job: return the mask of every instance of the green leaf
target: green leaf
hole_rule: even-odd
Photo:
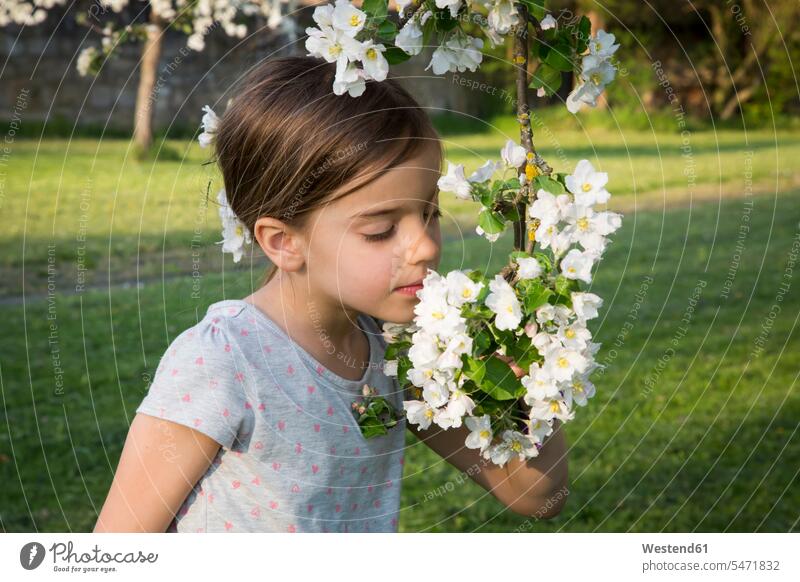
[[[481,330],[473,339],[473,352],[477,355],[481,355],[490,349],[492,342],[492,338],[490,332],[485,329],[481,329]]]
[[[503,212],[503,215],[506,220],[512,221],[516,221],[520,220],[520,216],[518,211],[515,206],[511,207]]]
[[[572,56],[572,48],[570,45],[561,43],[552,47],[548,53],[544,63],[559,71],[570,71],[573,69]]]
[[[380,23],[378,30],[378,38],[388,41],[393,41],[397,35],[398,31],[396,24],[390,20],[387,19]]]
[[[541,252],[537,252],[533,255],[542,265],[544,270],[548,272],[552,270],[552,263],[549,257],[545,254]]]
[[[388,11],[388,0],[364,0],[361,9],[366,13],[375,21],[382,21],[386,18]]]
[[[529,87],[536,89],[543,88],[548,96],[552,95],[560,88],[562,81],[562,77],[561,72],[552,67],[546,63],[542,63],[532,75],[532,80]]]
[[[515,177],[510,179],[506,181],[506,189],[519,189],[521,186],[519,179]]]
[[[492,355],[484,360],[485,370],[482,382],[478,385],[479,389],[498,400],[511,400],[519,398],[526,392],[526,388],[522,385],[516,377],[512,369],[506,363]]]
[[[398,360],[398,372],[397,377],[399,386],[404,387],[409,383],[407,376],[408,371],[413,368],[413,364],[408,356],[401,356]]]
[[[479,215],[479,225],[486,234],[494,234],[503,232],[506,229],[503,217],[497,212],[489,210],[482,210]]]
[[[525,309],[528,313],[532,313],[537,309],[548,302],[553,293],[551,289],[545,286],[541,281],[534,279],[520,281],[517,286],[523,294],[523,301],[525,305]]]
[[[534,178],[533,182],[536,190],[542,189],[555,195],[563,194],[565,190],[564,186],[556,180],[544,175],[541,175]]]
[[[578,289],[578,281],[569,279],[562,275],[558,275],[555,280],[555,285],[556,293],[563,296],[570,297],[572,291]]]
[[[389,64],[392,65],[398,64],[410,59],[411,55],[408,54],[401,49],[395,46],[388,46],[383,54]]]
[[[546,11],[544,6],[545,0],[521,0],[523,4],[525,4],[532,15],[539,20],[543,19],[546,14]]]
[[[580,20],[577,29],[577,35],[576,50],[577,54],[582,54],[587,49],[591,33],[591,22],[587,16],[583,15]]]
[[[486,369],[484,361],[475,359],[465,355],[462,371],[465,375],[478,385],[482,382],[485,375]]]
[[[516,364],[521,368],[527,372],[533,362],[541,358],[536,347],[532,345],[531,340],[526,334],[517,337],[518,338],[509,351],[508,355],[513,358]]]

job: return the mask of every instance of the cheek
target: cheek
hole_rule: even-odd
[[[378,300],[386,296],[390,291],[394,281],[392,275],[400,266],[393,253],[394,246],[391,242],[371,243],[360,240],[358,236],[350,235],[336,236],[336,244],[326,245],[318,248],[314,278],[333,295],[339,295],[351,305],[358,305],[360,300]]]

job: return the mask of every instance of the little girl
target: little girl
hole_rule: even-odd
[[[219,120],[212,137],[225,188],[223,201],[247,231],[239,240],[251,237],[273,264],[263,285],[247,298],[218,301],[209,307],[204,318],[175,338],[162,357],[152,383],[133,420],[109,495],[94,531],[265,532],[397,532],[405,431],[402,393],[395,378],[383,374],[383,322],[408,323],[413,319],[416,293],[428,271],[439,267],[440,243],[437,183],[443,158],[442,141],[414,99],[396,81],[370,82],[359,98],[332,94],[335,66],[310,57],[288,57],[266,61],[248,74]],[[516,512],[531,516],[543,503],[545,489],[532,483],[542,472],[511,463],[502,469],[482,463],[476,451],[464,449],[464,430],[416,433],[457,468],[482,465],[469,475]],[[383,435],[365,438],[351,408],[367,385],[392,404],[401,420]],[[563,481],[567,473],[556,457],[564,443],[544,447],[537,461]]]

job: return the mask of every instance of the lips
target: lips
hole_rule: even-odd
[[[402,293],[406,295],[416,295],[418,290],[422,289],[422,279],[413,283],[409,283],[408,285],[403,285],[394,289],[399,293]]]

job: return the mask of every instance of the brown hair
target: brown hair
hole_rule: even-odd
[[[384,171],[407,160],[434,139],[440,147],[440,159],[444,159],[443,142],[416,100],[393,78],[378,82],[367,80],[364,93],[357,97],[332,93],[336,64],[308,56],[293,56],[270,59],[259,64],[245,76],[220,120],[215,139],[215,149],[230,206],[252,234],[257,219],[264,216],[274,217],[297,228],[304,228],[309,212],[372,181]],[[273,264],[262,284],[266,284],[278,270]],[[333,198],[331,194],[349,184],[353,186]]]

